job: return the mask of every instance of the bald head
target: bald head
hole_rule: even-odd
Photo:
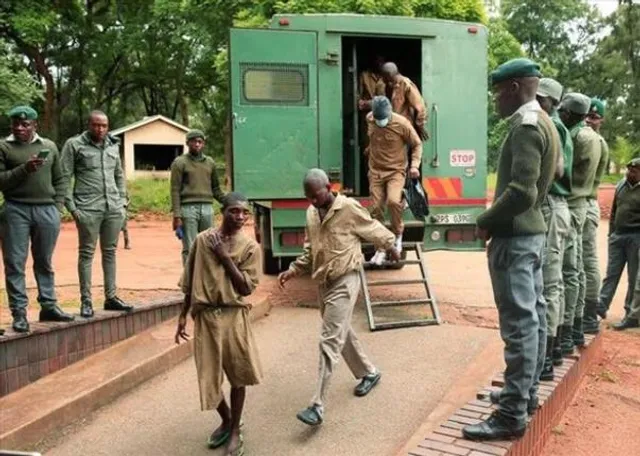
[[[315,168],[309,170],[305,175],[303,182],[304,186],[312,185],[316,186],[325,187],[329,185],[329,179],[326,173],[321,169]]]
[[[395,78],[399,73],[398,68],[396,64],[392,62],[386,62],[381,68],[381,73],[385,81],[389,82],[390,81],[394,80]]]
[[[109,121],[107,116],[104,112],[97,110],[92,110],[89,116],[89,120],[88,124],[89,133],[93,141],[99,144],[103,142],[108,132],[109,128]]]

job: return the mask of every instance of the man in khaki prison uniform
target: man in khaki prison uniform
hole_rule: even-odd
[[[291,278],[309,273],[319,284],[320,309],[323,321],[320,343],[319,375],[316,391],[310,406],[297,414],[297,418],[308,425],[322,424],[327,391],[331,377],[341,354],[355,378],[362,380],[355,389],[355,396],[365,396],[380,380],[381,375],[367,357],[351,325],[351,320],[361,283],[358,271],[362,264],[361,239],[374,243],[376,247],[385,249],[393,260],[399,260],[399,253],[393,249],[394,235],[370,215],[356,200],[331,193],[329,180],[325,172],[319,169],[311,169],[304,178],[305,195],[312,205],[307,209],[304,252],[278,279],[281,288]]]
[[[178,324],[175,340],[179,343],[180,338],[187,340],[186,327],[186,317],[191,307],[194,321],[194,358],[196,364],[202,410],[217,409],[222,421],[221,425],[209,436],[208,443],[209,448],[216,448],[228,443],[225,455],[243,454],[243,441],[240,432],[241,415],[246,392],[246,386],[259,384],[262,376],[262,370],[250,323],[249,313],[251,306],[245,299],[257,288],[261,263],[259,245],[241,231],[250,214],[247,198],[233,191],[223,198],[223,224],[218,230],[212,228],[197,235],[184,268],[181,284],[185,297]],[[222,393],[223,372],[231,385],[231,410],[227,404]]]
[[[366,70],[361,73],[359,80],[359,95],[358,108],[362,111],[367,111],[371,110],[372,100],[376,94],[384,93],[384,82],[381,75],[381,69],[384,64],[384,58],[381,56],[376,56],[371,69]]]
[[[369,143],[369,169],[368,176],[370,192],[373,202],[372,216],[383,223],[385,202],[391,216],[391,228],[396,237],[395,250],[402,252],[402,236],[404,228],[403,217],[403,193],[408,165],[410,178],[415,179],[419,178],[419,168],[422,157],[422,142],[409,121],[402,116],[392,112],[392,107],[389,99],[383,96],[377,96],[373,99],[372,110],[367,116]],[[384,250],[378,250],[371,260],[372,264],[381,265],[386,259],[386,254]],[[406,150],[407,146],[410,150],[411,158],[409,165]]]
[[[377,91],[377,95],[384,95],[390,99],[392,106],[394,112],[401,115],[406,118],[411,122],[419,136],[424,140],[428,139],[428,134],[425,128],[425,124],[427,120],[427,113],[425,101],[414,83],[408,78],[399,73],[396,63],[388,62],[383,65],[381,70],[384,83],[384,91]]]

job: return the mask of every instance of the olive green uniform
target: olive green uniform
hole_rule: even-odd
[[[102,144],[95,144],[87,131],[67,140],[62,151],[64,172],[68,184],[74,179],[73,186],[70,186],[65,202],[67,210],[74,215],[78,231],[79,245],[78,271],[80,283],[81,300],[83,304],[91,304],[92,263],[98,237],[100,239],[105,299],[116,298],[116,251],[118,236],[123,225],[126,185],[119,152],[119,141],[108,134]]]

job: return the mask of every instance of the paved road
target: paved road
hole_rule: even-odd
[[[332,384],[324,425],[314,430],[297,421],[294,414],[310,400],[315,380],[319,319],[315,309],[278,309],[254,326],[266,375],[263,384],[248,391],[245,419],[247,455],[350,455],[390,455],[411,436],[478,353],[499,336],[494,330],[446,325],[371,333],[367,330],[363,310],[357,312],[356,327],[368,352],[384,374],[378,387],[367,398],[355,398],[352,393],[355,382],[342,362]],[[87,425],[73,432],[46,454],[51,456],[148,455],[195,455],[222,454],[207,449],[204,441],[218,421],[214,412],[200,412],[193,361],[189,360],[165,374],[151,381],[94,414]]]

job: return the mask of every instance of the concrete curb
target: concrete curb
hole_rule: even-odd
[[[55,398],[49,407],[45,406],[22,409],[19,405],[33,402],[40,395],[47,394],[56,383],[56,377],[60,379],[60,384],[64,384],[65,368],[5,397],[0,400],[0,408],[12,417],[11,423],[0,419],[0,448],[24,450],[31,449],[46,438],[49,434],[72,423],[105,405],[144,382],[170,369],[191,356],[193,349],[193,341],[178,345],[171,343],[171,332],[175,330],[175,318],[139,334],[70,367],[79,370],[89,371],[93,366],[96,370],[105,369],[104,363],[112,350],[126,351],[135,348],[136,339],[147,344],[150,339],[162,346],[158,352],[147,358],[77,393],[68,387],[65,396]],[[252,306],[251,320],[255,321],[268,315],[271,309],[268,295]],[[104,375],[98,372],[97,376]]]

